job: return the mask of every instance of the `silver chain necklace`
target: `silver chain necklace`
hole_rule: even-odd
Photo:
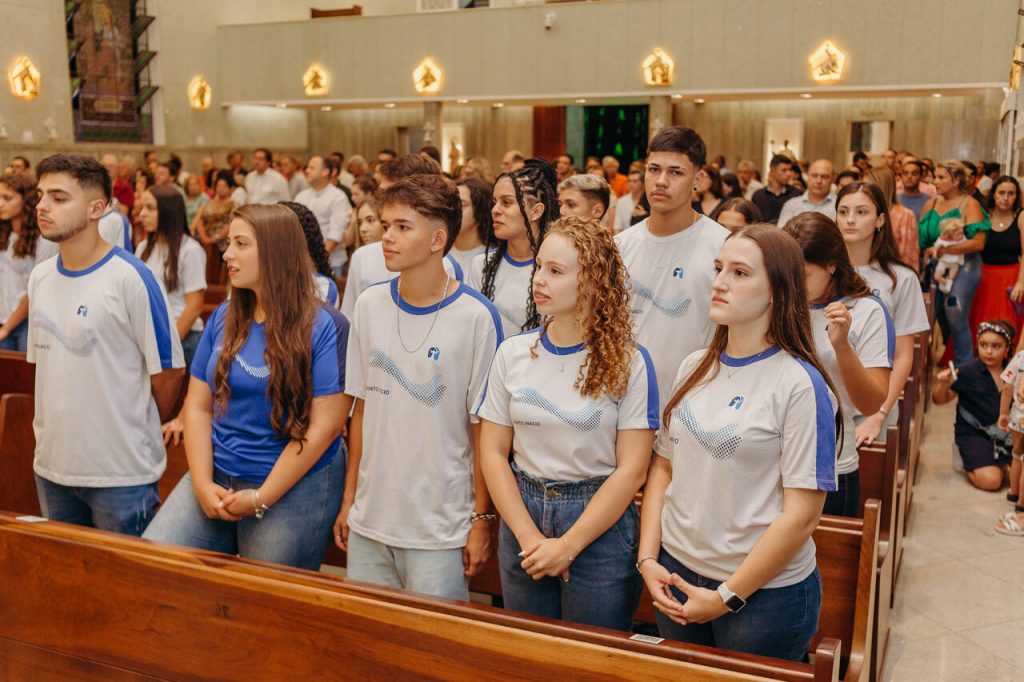
[[[410,350],[406,345],[402,336],[400,321],[400,306],[396,306],[396,324],[398,331],[399,340],[404,350],[409,354],[414,354],[418,352],[426,342],[430,335],[439,316],[439,312],[445,300],[446,300],[451,278],[446,275],[446,281],[443,294],[437,304],[433,318],[426,334],[419,345],[415,348]],[[401,282],[399,277],[397,284],[397,294],[400,302],[401,300]]]

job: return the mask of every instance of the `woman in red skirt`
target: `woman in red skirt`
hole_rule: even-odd
[[[1024,311],[1024,271],[1020,265],[1024,238],[1024,217],[1021,210],[1022,205],[1020,188],[1016,179],[1009,176],[1001,176],[992,186],[987,207],[991,222],[991,229],[981,256],[983,264],[981,277],[970,313],[970,325],[976,339],[978,326],[983,320],[1002,319],[1009,321],[1019,330],[1024,317],[1017,310]],[[1013,347],[1018,345],[1020,334],[1018,330]]]

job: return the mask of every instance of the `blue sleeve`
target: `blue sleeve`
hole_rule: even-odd
[[[637,344],[637,348],[640,354],[643,359],[646,372],[647,386],[647,416],[650,429],[658,429],[660,425],[659,389],[653,363],[648,351],[644,346]]]
[[[329,278],[327,300],[334,308],[338,308],[339,294],[337,285],[333,278]]]
[[[132,230],[130,221],[126,216],[118,211],[122,221],[124,238],[124,249],[130,253],[131,253],[133,248],[132,243]]]
[[[446,255],[447,262],[448,261],[452,267],[453,274],[455,279],[460,282],[464,282],[464,274],[460,264],[450,253]]]
[[[335,308],[325,305],[318,311],[313,333],[312,361],[313,397],[341,393],[345,387],[345,366],[349,329],[349,322],[345,316]]]
[[[207,369],[212,356],[218,329],[222,327],[223,315],[228,303],[222,303],[208,319],[194,353],[192,363],[189,369],[190,375],[203,381],[207,381]]]
[[[171,323],[167,306],[166,297],[163,290],[150,269],[139,259],[129,252],[115,250],[115,254],[134,267],[145,285],[161,369],[173,369],[175,360],[172,333],[176,334],[176,330]],[[179,354],[179,367],[184,366]]]

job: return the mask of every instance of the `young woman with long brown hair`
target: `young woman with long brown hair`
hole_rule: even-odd
[[[236,210],[229,229],[230,246],[224,251],[234,296],[212,313],[192,363],[189,390],[182,413],[189,471],[176,487],[147,530],[144,537],[311,569],[318,568],[330,539],[332,520],[342,498],[345,464],[338,438],[352,400],[343,394],[348,323],[340,314],[319,302],[312,277],[296,277],[294,273],[310,271],[308,251],[295,213],[282,206],[250,206]]]
[[[163,284],[168,296],[169,312],[182,344],[186,366],[190,366],[203,329],[201,314],[207,285],[206,278],[207,255],[201,245],[187,234],[186,204],[177,190],[165,185],[151,187],[143,193],[139,200],[139,220],[147,236],[139,243],[135,253]]]
[[[634,570],[640,518],[632,500],[644,479],[658,422],[658,391],[651,357],[633,338],[625,269],[611,235],[596,218],[562,217],[551,225],[538,253],[532,289],[538,312],[549,317],[544,326],[508,339],[497,349],[481,409],[481,460],[488,487],[501,518],[499,554],[504,602],[508,608],[587,624],[629,630],[641,585]]]
[[[844,418],[844,433],[854,434],[854,414],[875,414],[886,398],[895,348],[895,331],[890,315],[884,304],[874,296],[850,260],[842,234],[833,220],[818,211],[797,214],[783,229],[795,239],[803,251],[812,330],[818,357],[837,389]],[[838,489],[827,494],[824,514],[855,517],[860,515],[859,459],[854,437],[846,437],[843,441],[837,466]]]
[[[0,349],[25,352],[27,348],[28,328],[28,307],[27,286],[30,273],[36,264],[57,254],[57,245],[41,238],[36,216],[36,182],[34,176],[27,173],[6,173],[0,180]]]
[[[802,659],[818,624],[822,588],[811,535],[816,526],[828,491],[835,490],[836,441],[839,424],[832,385],[816,355],[809,317],[801,250],[793,238],[773,225],[744,226],[728,237],[718,255],[709,316],[717,326],[709,348],[691,353],[680,366],[672,396],[665,408],[645,488],[637,567],[654,599],[660,633],[667,638],[795,660]]]

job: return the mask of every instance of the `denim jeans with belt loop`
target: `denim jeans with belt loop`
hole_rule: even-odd
[[[564,582],[558,577],[546,577],[536,581],[521,567],[520,547],[516,538],[503,520],[500,527],[499,557],[504,605],[508,609],[585,624],[630,631],[642,584],[635,567],[639,535],[639,514],[633,501],[616,523],[579,553],[569,568],[570,581]],[[594,495],[608,477],[602,476],[576,481],[552,481],[535,478],[519,469],[513,461],[512,466],[523,501],[533,521],[544,537],[559,538],[575,524]]]

